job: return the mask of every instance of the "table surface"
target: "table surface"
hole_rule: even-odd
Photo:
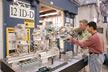
[[[30,66],[22,67],[12,67],[9,65],[7,65],[11,67],[10,68],[14,70],[16,72],[34,72],[38,71],[38,69],[45,66],[48,67],[53,68],[64,63],[68,63],[52,71],[55,72],[60,72],[60,71],[69,67],[76,63],[77,63],[83,59],[68,58],[67,56],[61,56],[64,58],[55,60],[53,64],[51,64],[51,61],[45,64],[37,65]],[[5,62],[4,60],[5,64],[8,64]],[[83,67],[83,66],[82,65],[82,67]]]

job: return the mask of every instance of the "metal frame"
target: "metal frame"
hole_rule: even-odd
[[[14,32],[14,28],[12,27],[7,27],[6,30],[6,36],[7,42],[6,40],[7,48],[6,46],[7,50],[7,56],[9,56],[9,52],[8,41],[8,33],[12,32],[10,33]],[[30,40],[30,29],[27,29],[28,35],[28,40]],[[29,47],[29,53],[30,51],[30,45]]]

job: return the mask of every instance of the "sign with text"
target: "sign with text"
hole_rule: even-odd
[[[34,20],[25,19],[24,21],[25,27],[34,28],[35,27]]]
[[[14,5],[10,5],[10,17],[24,19],[29,19],[34,20],[34,16],[35,16],[34,10],[32,10],[29,8],[21,7]]]
[[[16,0],[13,2],[13,6],[14,5],[21,7],[27,8],[31,8],[30,5],[30,3],[23,2],[18,0]]]

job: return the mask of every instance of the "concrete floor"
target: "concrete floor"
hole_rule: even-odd
[[[103,72],[108,72],[108,67],[107,67],[103,65]],[[82,70],[79,72],[91,72],[89,70],[89,66],[86,66],[86,71]]]
[[[103,72],[108,72],[108,67],[104,66],[103,67]]]

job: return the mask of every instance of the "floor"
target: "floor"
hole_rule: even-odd
[[[104,66],[103,65],[103,69],[104,71],[102,72],[108,72],[108,67]]]
[[[103,65],[103,72],[108,72],[108,67],[107,67]],[[88,72],[89,72],[89,67],[86,68],[88,68],[87,71]]]
[[[86,71],[83,70],[85,69],[83,69],[79,72],[91,72],[89,70],[89,66],[86,66]],[[103,65],[103,72],[108,72],[108,67],[107,67]]]

